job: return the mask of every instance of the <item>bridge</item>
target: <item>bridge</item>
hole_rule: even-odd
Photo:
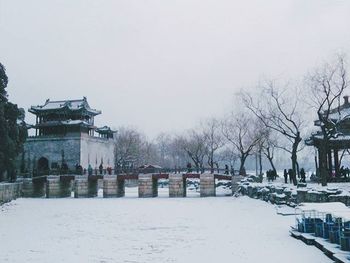
[[[138,196],[141,198],[154,197],[158,197],[158,179],[168,180],[169,192],[169,197],[186,197],[187,193],[187,179],[199,179],[200,183],[200,197],[216,196],[216,186],[215,182],[220,181],[226,181],[231,182],[232,188],[232,195],[237,189],[238,183],[242,178],[241,176],[221,174],[207,173],[150,173],[144,174],[132,173],[128,174],[108,175],[75,175],[71,174],[65,175],[46,175],[24,179],[22,189],[24,197],[45,197],[49,198],[70,197],[73,188],[75,198],[97,197],[99,182],[103,182],[103,198],[125,197],[125,180],[137,180],[138,184]]]

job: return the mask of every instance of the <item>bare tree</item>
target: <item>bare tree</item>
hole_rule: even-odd
[[[293,179],[294,186],[297,184],[296,175],[298,171],[297,164],[297,154],[300,143],[302,140],[301,133],[301,129],[303,125],[303,122],[301,117],[299,104],[300,100],[294,95],[298,94],[297,89],[292,89],[287,86],[282,89],[278,89],[273,81],[269,81],[265,86],[259,86],[258,88],[262,89],[262,93],[258,97],[258,99],[254,99],[249,93],[241,93],[241,96],[246,107],[268,128],[282,135],[291,143],[292,146],[284,149],[290,149],[292,163]],[[288,91],[293,91],[289,96]]]
[[[327,185],[327,180],[328,176],[331,172],[331,167],[328,168],[327,155],[330,150],[330,139],[338,137],[338,125],[342,119],[340,114],[336,113],[340,110],[340,99],[349,84],[348,75],[346,68],[344,55],[339,55],[334,63],[326,63],[321,67],[316,69],[311,73],[309,73],[306,79],[307,86],[309,87],[310,93],[310,98],[314,107],[316,108],[318,120],[317,124],[320,126],[321,130],[320,136],[321,136],[318,149],[319,151],[319,168],[322,184],[323,185]]]
[[[240,161],[239,175],[245,175],[245,162],[248,156],[252,154],[254,149],[259,142],[260,138],[256,132],[254,121],[255,122],[254,118],[250,118],[249,115],[241,113],[236,114],[232,113],[230,117],[225,120],[222,126],[222,130],[223,134],[227,141],[234,147],[238,154]]]
[[[176,170],[178,170],[185,167],[185,165],[188,159],[188,155],[186,151],[184,150],[183,146],[183,142],[184,138],[181,136],[176,136],[170,141],[169,142],[168,148],[169,152],[169,155],[172,160],[173,165]]]
[[[136,130],[132,128],[125,128],[123,127],[118,130],[115,141],[115,167],[117,171],[125,171],[127,169],[140,164],[141,152],[142,147],[144,142],[144,138],[142,134]]]
[[[234,166],[235,166],[236,162],[239,158],[237,151],[235,147],[234,148],[227,145],[224,145],[224,147],[218,154],[218,158],[217,156],[218,162],[222,162],[227,163],[229,164],[232,170],[233,170]]]
[[[262,155],[266,157],[266,158],[270,164],[272,170],[276,173],[277,173],[276,167],[274,161],[275,149],[280,148],[279,144],[281,146],[278,134],[271,129],[267,128],[266,126],[262,125],[261,121],[259,126],[260,132],[260,140],[257,148],[260,153],[260,157]],[[261,164],[261,159],[260,162]]]
[[[257,160],[259,164],[259,175],[258,173],[261,183],[263,178],[263,173],[262,171],[263,167],[262,162],[262,158],[264,150],[269,138],[268,133],[269,133],[269,129],[266,128],[262,122],[258,119],[255,124],[257,137],[259,138],[259,142],[257,144],[255,148],[255,152]]]
[[[207,160],[212,174],[214,171],[214,166],[217,162],[218,163],[215,159],[215,155],[218,149],[219,150],[224,144],[224,139],[221,130],[221,122],[214,118],[211,118],[204,122],[201,126],[203,133],[205,146],[207,154]]]
[[[141,144],[140,151],[140,157],[139,159],[141,163],[138,164],[159,164],[161,158],[160,157],[158,150],[157,145],[153,143],[146,140]]]
[[[205,155],[206,157],[207,151],[205,141],[205,139],[203,135],[203,133],[199,132],[194,129],[188,131],[186,135],[178,138],[179,141],[183,150],[187,153],[189,157],[193,162],[196,168],[197,172],[205,170],[204,169],[204,164],[203,166]]]
[[[157,155],[159,159],[158,164],[164,168],[169,168],[173,166],[174,162],[174,161],[171,155],[171,145],[173,140],[171,135],[166,133],[161,133],[156,137],[155,141],[155,145],[157,149]]]

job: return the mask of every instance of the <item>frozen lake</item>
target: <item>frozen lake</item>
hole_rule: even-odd
[[[178,262],[235,262],[239,263],[274,262],[322,263],[331,261],[318,250],[290,237],[288,231],[294,220],[293,216],[283,217],[276,214],[274,206],[244,197],[237,198],[229,197],[203,198],[190,197],[179,199],[169,199],[161,188],[160,197],[152,199],[142,199],[134,198],[132,192],[127,198],[111,199],[96,198],[92,199],[19,199],[0,208],[0,262],[22,262],[32,263],[63,262],[150,262],[155,263]]]

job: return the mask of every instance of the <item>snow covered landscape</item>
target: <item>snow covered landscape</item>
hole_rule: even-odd
[[[137,188],[127,189],[127,197],[117,199],[75,199],[71,198],[57,199],[18,199],[2,206],[0,214],[0,262],[160,262],[238,262],[242,263],[255,262],[279,262],[284,257],[283,263],[294,262],[332,262],[321,251],[314,247],[309,246],[289,236],[290,226],[294,224],[294,216],[278,216],[273,205],[246,197],[226,197],[198,198],[195,192],[190,193],[188,198],[167,198],[167,188],[159,189],[159,198],[143,199],[137,198]]]
[[[310,0],[230,1],[226,0],[144,1],[112,0],[0,1],[0,263],[284,263],[350,263],[350,33],[350,1]]]

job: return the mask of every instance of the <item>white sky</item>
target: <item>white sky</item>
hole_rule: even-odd
[[[10,99],[25,108],[43,103],[48,98],[53,100],[81,98],[86,95],[92,107],[102,110],[103,114],[96,119],[98,125],[106,124],[115,127],[129,125],[137,127],[151,137],[162,131],[178,131],[195,126],[201,118],[221,115],[231,107],[233,94],[241,88],[253,86],[259,79],[267,77],[280,78],[301,77],[307,70],[340,51],[350,54],[350,0],[249,0],[106,0],[0,0],[0,62],[6,66],[10,81],[8,89]],[[27,119],[30,123],[34,119],[27,112]]]

